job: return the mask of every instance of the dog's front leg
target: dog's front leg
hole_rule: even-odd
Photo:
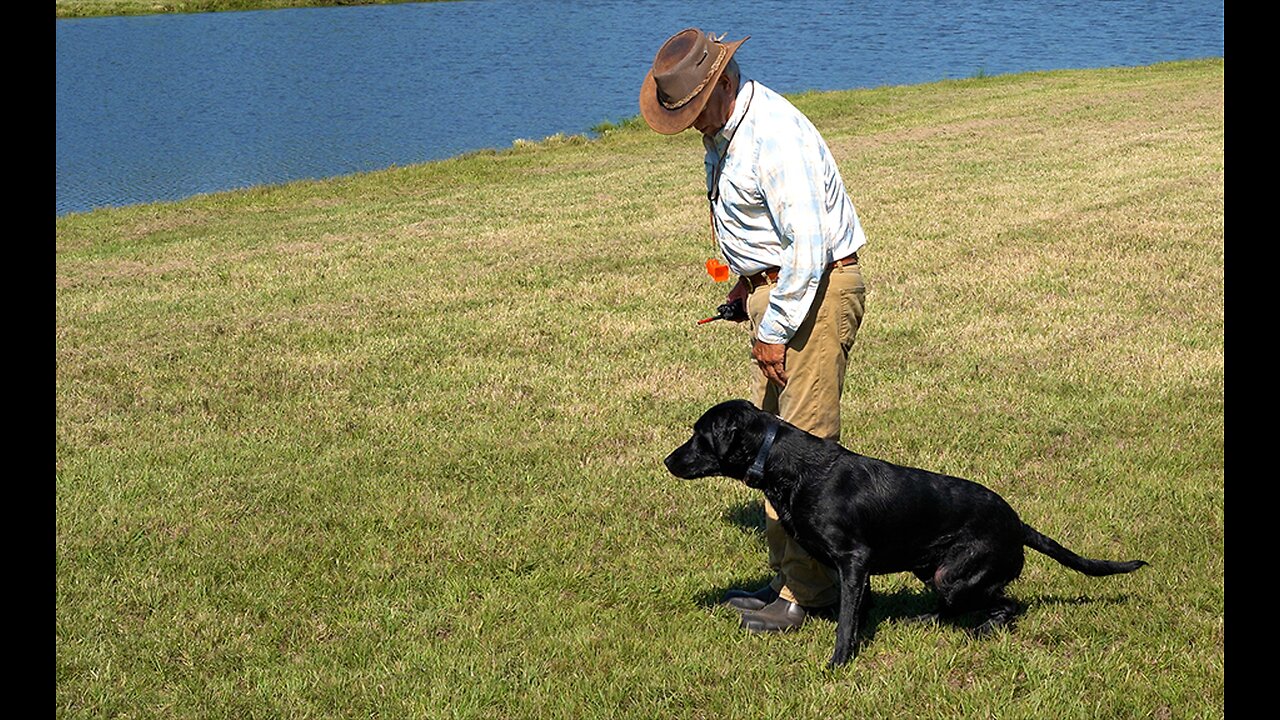
[[[845,664],[856,655],[858,630],[863,604],[869,600],[865,596],[868,585],[867,559],[864,554],[854,554],[843,559],[839,566],[841,600],[837,624],[835,648],[828,667],[835,667]]]

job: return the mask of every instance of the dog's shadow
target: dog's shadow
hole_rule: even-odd
[[[726,508],[722,515],[722,520],[737,527],[744,532],[756,536],[759,542],[763,546],[765,542],[765,515],[762,502],[745,500]]]
[[[1028,598],[1023,604],[1024,608],[1027,607],[1057,605],[1090,605],[1097,604],[1117,606],[1126,604],[1130,601],[1128,594],[1119,594],[1098,597],[1086,595],[1073,596],[1047,595],[1039,595]]]
[[[932,612],[937,607],[937,596],[923,587],[916,590],[900,589],[890,593],[872,592],[870,606],[866,620],[860,629],[860,636],[867,641],[874,639],[877,628],[882,622],[911,621]],[[725,593],[733,589],[754,589],[762,587],[770,582],[772,575],[760,575],[747,578],[741,578],[698,592],[693,599],[695,604],[708,609],[720,606]],[[835,621],[816,618],[824,623]]]

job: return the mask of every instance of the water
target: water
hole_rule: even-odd
[[[782,92],[916,83],[940,79],[1056,68],[1131,65],[1224,54],[1224,4],[1218,2],[1130,0],[1107,2],[1034,0],[986,4],[972,0],[831,2],[816,0],[763,0],[692,4],[671,0],[600,0],[577,2],[505,0],[56,21],[56,214],[301,178],[322,177],[448,157],[469,150],[510,145],[511,140],[585,131],[597,123],[636,115],[638,87],[658,47],[671,34],[690,25],[750,39],[737,54],[745,72]]]

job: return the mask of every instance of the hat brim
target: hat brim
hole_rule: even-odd
[[[735,52],[750,36],[735,42],[724,43],[728,54],[724,61],[699,93],[686,104],[674,110],[667,109],[658,98],[657,85],[651,67],[644,80],[640,91],[639,102],[642,116],[648,125],[656,132],[668,135],[677,134],[691,127],[706,106],[717,83]]]

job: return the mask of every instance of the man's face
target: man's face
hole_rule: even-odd
[[[729,78],[721,74],[707,104],[700,115],[695,119],[693,127],[705,136],[710,137],[724,127],[733,112],[736,93]]]

